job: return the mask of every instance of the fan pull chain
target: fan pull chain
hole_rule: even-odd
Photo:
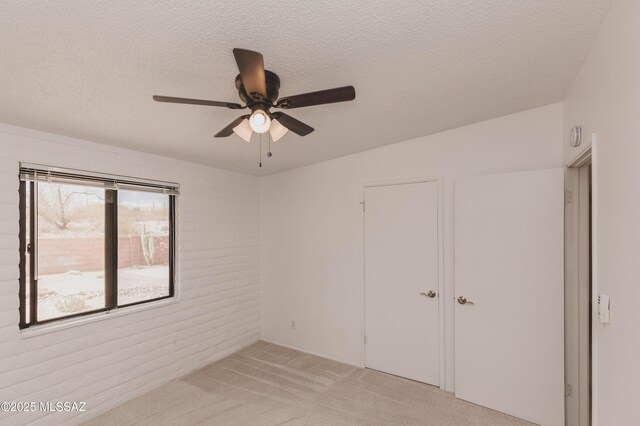
[[[268,143],[268,148],[267,157],[271,157],[272,156],[271,147],[271,143],[272,139],[270,133],[267,135],[269,136]]]
[[[263,134],[259,134],[259,166],[261,169],[262,165],[261,156],[262,149],[261,136]]]

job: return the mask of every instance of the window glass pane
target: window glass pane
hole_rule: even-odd
[[[105,254],[105,191],[100,188],[39,182],[37,186],[37,244],[38,268],[37,320],[42,321],[105,308],[104,262]]]
[[[169,296],[170,281],[169,258],[169,236],[170,228],[169,207],[170,199],[168,195],[134,191],[118,190],[118,306]]]

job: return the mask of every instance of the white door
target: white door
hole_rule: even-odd
[[[561,168],[526,172],[465,178],[455,183],[455,295],[467,299],[455,302],[455,392],[457,397],[543,425],[564,425],[564,173]]]
[[[370,187],[366,187],[364,192],[365,210],[364,222],[366,362],[367,367],[435,385],[439,385],[438,307],[438,184],[434,182],[417,183]]]

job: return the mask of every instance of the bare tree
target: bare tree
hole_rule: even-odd
[[[80,212],[82,206],[80,202],[76,201],[77,196],[85,196],[85,199],[91,196],[101,199],[103,198],[96,193],[88,191],[73,191],[68,187],[61,185],[51,185],[44,191],[39,191],[38,197],[39,211],[43,218],[62,231],[67,230],[72,222],[79,218]]]
[[[81,193],[73,191],[64,191],[62,186],[56,185],[52,190],[49,197],[45,197],[39,196],[38,200],[39,204],[39,211],[46,220],[57,227],[60,230],[67,230],[69,225],[75,218],[76,209],[72,204],[73,197]]]

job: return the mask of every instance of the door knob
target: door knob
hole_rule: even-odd
[[[471,305],[475,304],[473,302],[469,301],[464,297],[463,296],[459,296],[457,300],[459,304],[463,305],[467,304]]]
[[[421,293],[419,294],[427,297],[430,298],[435,298],[437,294],[432,290],[431,290],[426,293]]]

